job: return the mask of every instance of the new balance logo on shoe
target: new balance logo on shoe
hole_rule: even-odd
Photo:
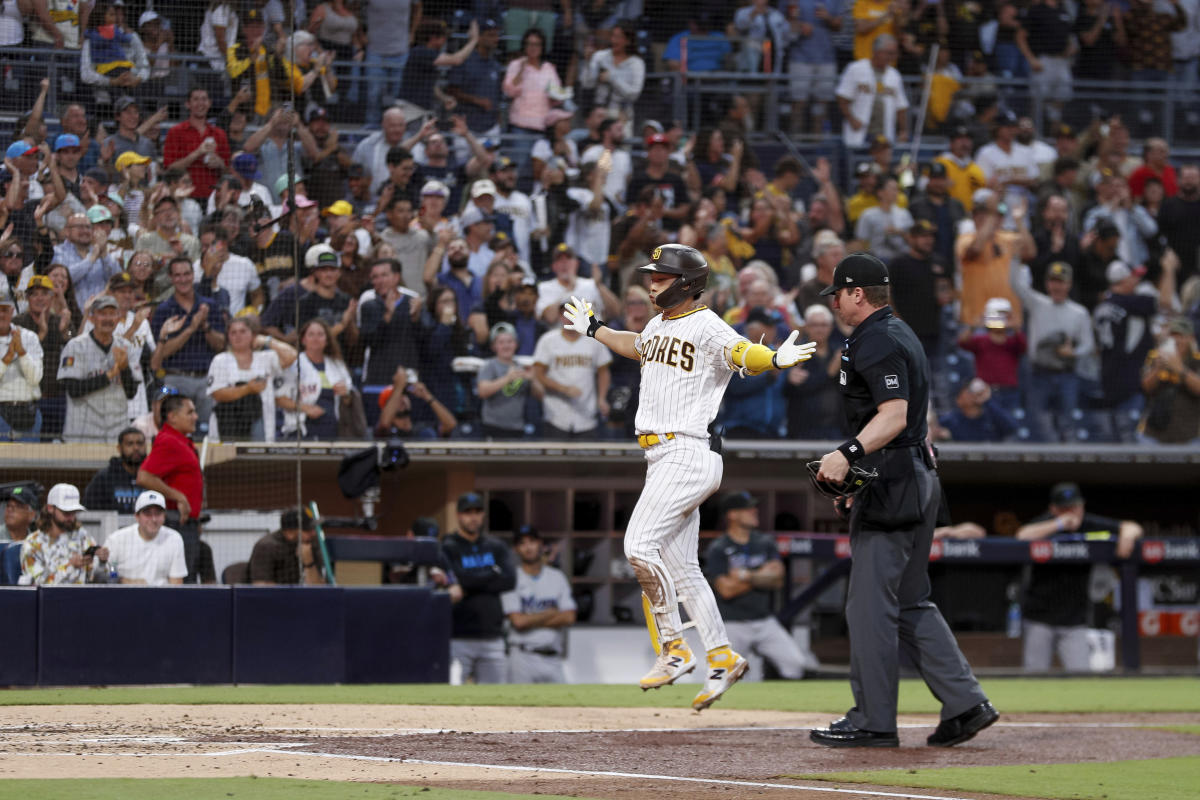
[[[673,668],[680,666],[684,660],[681,656],[672,656],[669,660],[669,665]]]
[[[723,677],[726,671],[724,668],[716,668],[712,670],[708,680],[721,680]]]

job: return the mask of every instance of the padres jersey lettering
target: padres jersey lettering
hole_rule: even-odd
[[[674,318],[654,317],[635,341],[635,347],[640,357],[642,374],[639,406],[636,418],[636,428],[639,433],[670,432],[703,438],[716,414],[733,371],[728,365],[728,353],[743,337],[707,308],[702,307]]]

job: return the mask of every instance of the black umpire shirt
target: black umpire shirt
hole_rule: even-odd
[[[907,424],[904,430],[884,447],[892,448],[924,444],[927,431],[926,415],[929,391],[927,362],[919,340],[907,324],[893,315],[890,306],[884,306],[873,313],[858,325],[847,340],[841,363],[839,382],[844,401],[844,412],[848,430],[856,436],[877,413],[878,406],[888,400],[907,399]]]
[[[1088,624],[1089,598],[1088,589],[1092,564],[1086,563],[1053,563],[1032,565],[1023,608],[1024,617],[1033,621],[1052,626],[1079,626]],[[1102,538],[1104,534],[1114,538],[1119,534],[1120,520],[1085,513],[1078,530],[1066,536],[1053,538],[1072,540]],[[1048,511],[1032,521],[1034,523],[1048,521],[1052,516]]]
[[[503,637],[504,616],[500,599],[500,594],[516,586],[516,569],[512,553],[503,541],[481,533],[474,542],[455,532],[445,536],[442,544],[443,550],[464,592],[463,599],[453,607],[452,637],[467,639],[491,639]]]
[[[706,578],[715,586],[716,579],[736,569],[756,570],[767,562],[781,560],[773,539],[760,532],[752,531],[747,544],[740,544],[725,534],[712,542],[706,553],[704,571]],[[764,619],[771,614],[771,595],[769,591],[754,588],[732,599],[726,599],[716,592],[718,608],[723,619],[727,621],[750,621]]]

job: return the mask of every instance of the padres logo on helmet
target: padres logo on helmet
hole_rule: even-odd
[[[654,298],[654,302],[657,307],[664,310],[675,307],[689,298],[697,296],[704,290],[708,279],[709,266],[701,253],[693,247],[676,244],[666,244],[655,249],[652,254],[652,263],[640,267],[638,271],[643,273],[677,275],[676,280]]]

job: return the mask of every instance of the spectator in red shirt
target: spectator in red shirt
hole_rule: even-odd
[[[222,129],[208,122],[208,115],[211,105],[208,92],[201,88],[193,88],[189,94],[186,104],[189,114],[187,119],[169,129],[164,143],[163,158],[165,167],[176,166],[187,169],[194,185],[192,196],[199,200],[207,199],[230,162],[231,153],[226,134]]]
[[[973,354],[976,360],[975,367],[977,376],[990,386],[993,398],[1006,410],[1011,412],[1021,407],[1018,373],[1019,362],[1027,347],[1026,337],[1022,331],[1011,326],[1012,305],[1008,298],[991,298],[986,304],[982,322],[984,331],[974,333],[969,329],[964,330],[960,343],[961,348]]]
[[[161,493],[168,501],[169,509],[179,516],[178,525],[172,518],[168,521],[183,536],[186,562],[188,567],[188,583],[196,582],[196,561],[200,546],[199,516],[203,501],[203,475],[195,448],[189,437],[195,430],[198,417],[193,401],[184,395],[169,395],[163,401],[160,409],[162,425],[148,457],[141,463],[136,481],[140,487]]]
[[[1161,180],[1166,197],[1173,197],[1179,192],[1175,168],[1168,163],[1170,151],[1167,141],[1161,138],[1150,138],[1145,141],[1143,151],[1144,163],[1129,176],[1130,193],[1136,200],[1142,197],[1146,180],[1152,176]]]

